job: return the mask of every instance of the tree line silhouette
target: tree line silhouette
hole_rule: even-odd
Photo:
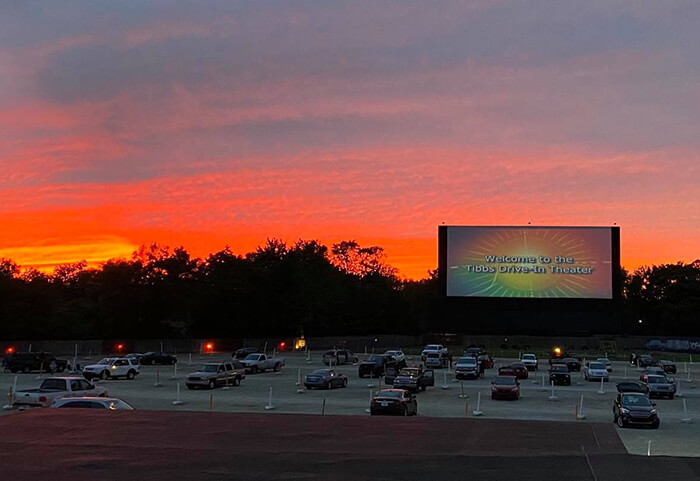
[[[264,245],[247,254],[236,254],[228,247],[203,259],[194,257],[183,247],[171,248],[156,244],[141,247],[128,259],[109,260],[96,268],[89,268],[84,261],[60,265],[49,274],[30,268],[23,269],[10,259],[0,259],[0,339],[84,339],[213,337],[224,338],[312,335],[416,334],[441,331],[440,309],[443,301],[436,270],[427,272],[425,279],[415,281],[398,278],[397,270],[387,263],[383,247],[363,246],[354,241],[344,241],[328,247],[315,240],[300,240],[290,245],[278,239],[269,239]],[[624,283],[623,298],[619,313],[625,332],[661,335],[697,335],[700,312],[700,259],[689,264],[679,263],[639,268],[631,273],[623,272]]]

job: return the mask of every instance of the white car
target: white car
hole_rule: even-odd
[[[587,381],[591,381],[603,379],[604,382],[609,380],[609,374],[606,368],[605,364],[598,362],[589,362],[588,366],[584,367],[584,377]]]
[[[139,365],[136,359],[130,358],[104,358],[96,364],[86,366],[83,370],[83,375],[86,379],[90,380],[94,378],[99,378],[104,379],[123,377],[130,380],[134,379],[139,373]]]
[[[421,354],[422,360],[424,361],[428,358],[428,354],[435,353],[443,355],[448,355],[448,349],[440,344],[430,344],[425,346],[425,347]]]
[[[597,358],[595,362],[601,363],[605,365],[606,369],[608,372],[612,372],[613,368],[612,367],[612,362],[607,358]]]
[[[535,354],[523,354],[520,362],[525,365],[526,369],[529,371],[533,370],[536,371],[538,370],[538,362],[537,358]]]
[[[55,400],[50,407],[53,408],[92,408],[110,410],[134,410],[134,408],[124,401],[116,398],[100,397],[68,397]]]
[[[405,354],[400,350],[389,350],[384,353],[385,356],[390,356],[395,360],[397,364],[401,364],[405,365]]]

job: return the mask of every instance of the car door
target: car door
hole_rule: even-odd
[[[425,386],[435,386],[434,371],[430,369],[423,372],[422,378],[424,387]]]
[[[97,390],[96,390],[95,386],[86,380],[81,379],[79,381],[81,393],[80,395],[83,396],[98,396]]]
[[[128,360],[124,359],[119,359],[114,362],[114,364],[116,368],[114,371],[113,375],[116,376],[126,376],[130,366]]]
[[[386,370],[385,380],[385,384],[392,385],[394,384],[394,381],[398,373],[397,374],[397,369],[394,367],[388,367]]]

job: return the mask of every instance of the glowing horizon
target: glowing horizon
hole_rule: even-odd
[[[199,2],[42,3],[42,9],[21,3],[0,7],[0,257],[48,270],[56,264],[86,260],[93,266],[112,257],[127,257],[141,244],[182,245],[199,258],[230,245],[236,253],[246,253],[273,237],[285,240],[316,239],[327,245],[346,239],[384,247],[388,262],[407,278],[420,279],[437,266],[437,226],[442,225],[620,225],[623,267],[694,261],[700,256],[696,239],[700,238],[700,87],[696,45],[700,40],[696,22],[700,5],[673,6],[624,2],[599,5],[458,1],[286,2],[235,2],[212,0],[203,9]]]

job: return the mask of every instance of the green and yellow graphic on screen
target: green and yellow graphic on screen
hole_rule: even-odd
[[[484,227],[448,226],[447,230],[446,275],[448,296],[526,298],[588,298],[611,299],[613,294],[612,285],[612,244],[610,228],[583,227]]]

